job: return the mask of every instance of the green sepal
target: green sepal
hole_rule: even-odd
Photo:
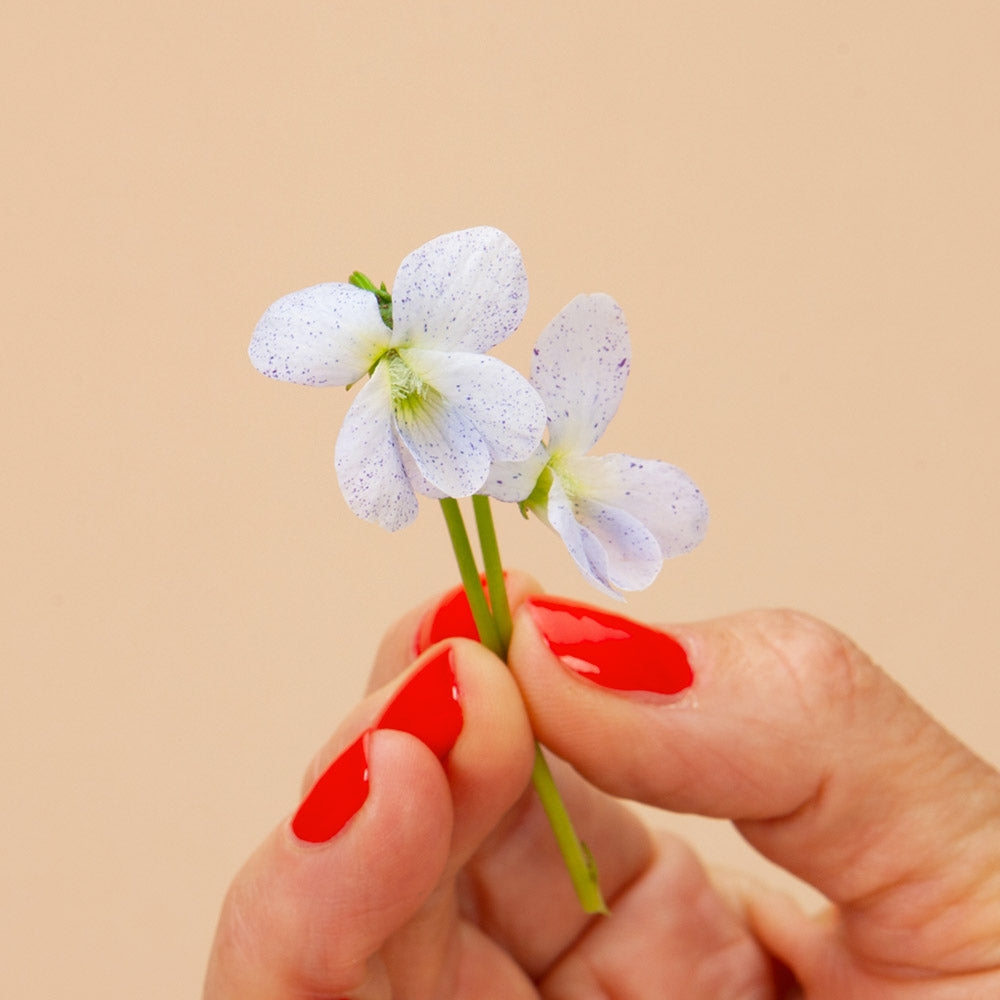
[[[392,330],[393,324],[391,294],[383,281],[378,288],[363,272],[353,271],[348,279],[348,283],[363,290],[368,291],[375,295],[378,302],[379,312],[384,324]]]
[[[549,493],[553,482],[553,474],[550,466],[546,465],[540,474],[532,491],[526,499],[517,503],[523,518],[528,519],[529,511],[545,510],[547,506]]]

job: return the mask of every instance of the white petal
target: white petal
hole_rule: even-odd
[[[403,443],[409,450],[422,476],[445,495],[458,498],[468,496],[480,489],[487,477],[491,461],[489,449],[478,430],[461,411],[448,406],[441,395],[430,390],[418,403],[395,404],[393,411],[394,426]]]
[[[586,579],[598,589],[608,595],[620,600],[621,596],[612,586],[609,578],[607,556],[593,535],[577,521],[572,505],[558,480],[554,479],[550,489],[545,519],[548,523],[561,537],[569,552]]]
[[[429,482],[420,470],[413,456],[405,445],[401,445],[399,451],[407,477],[414,491],[418,494],[439,500],[444,498],[448,495]]]
[[[625,454],[611,454],[598,457],[583,457],[575,459],[567,466],[574,475],[586,483],[588,496],[603,503],[625,510],[648,528],[659,544],[664,558],[680,555],[693,549],[704,537],[708,521],[708,508],[702,493],[682,470],[665,462],[639,459]]]
[[[392,427],[388,378],[384,365],[379,365],[370,380],[362,388],[347,414],[336,444],[335,463],[341,489],[352,511],[365,520],[375,522],[391,532],[411,523],[417,515],[418,504],[401,459],[400,448]]]
[[[539,395],[517,371],[497,358],[478,354],[452,353],[414,349],[400,349],[399,354],[422,379],[441,393],[448,408],[460,411],[477,430],[489,449],[491,459],[499,461],[518,461],[530,455],[540,443],[546,424],[545,409]]]
[[[362,377],[388,345],[392,333],[381,320],[376,297],[371,293],[347,284],[329,283],[314,286],[284,296],[267,309],[255,328],[249,350],[250,360],[259,371],[273,378],[305,385],[347,385]]]
[[[591,499],[578,499],[574,504],[574,513],[583,530],[591,534],[604,554],[607,578],[612,585],[623,590],[642,590],[654,581],[662,566],[663,557],[656,539],[642,523],[626,511]]]
[[[491,227],[478,227],[444,235],[429,242],[407,256],[398,269],[393,288],[393,346],[413,345],[438,349],[484,352],[502,342],[519,326],[527,306],[527,276],[519,249],[507,235]]]
[[[613,299],[604,294],[578,295],[547,326],[535,344],[530,380],[542,396],[548,414],[550,450],[582,454],[589,450],[601,436],[620,404],[630,364],[630,343],[623,313]]]
[[[531,494],[548,460],[548,453],[543,445],[539,445],[535,452],[526,459],[518,462],[495,462],[491,467],[487,480],[479,491],[502,502],[519,502],[525,500]]]

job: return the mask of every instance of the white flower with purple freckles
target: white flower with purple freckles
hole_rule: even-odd
[[[665,559],[692,550],[704,536],[709,514],[702,494],[685,473],[666,462],[639,459],[625,454],[588,455],[620,405],[630,364],[629,336],[621,308],[607,295],[595,294],[575,297],[544,330],[534,348],[530,381],[543,399],[548,415],[548,440],[525,462],[496,464],[482,491],[500,500],[515,501],[536,514],[560,535],[585,577],[600,590],[620,599],[619,590],[641,590],[653,582]]]
[[[376,294],[350,284],[325,283],[284,296],[267,309],[255,329],[248,353],[256,369],[273,378],[306,385],[348,386],[370,375],[351,406],[337,440],[335,462],[339,483],[350,508],[359,516],[393,531],[412,523],[417,513],[416,492],[437,497],[464,497],[482,488],[493,462],[522,460],[534,451],[545,429],[545,410],[537,393],[517,371],[485,353],[508,337],[521,323],[527,304],[527,278],[519,249],[505,234],[494,228],[480,227],[439,236],[408,255],[399,267],[392,290],[392,329],[382,319]]]

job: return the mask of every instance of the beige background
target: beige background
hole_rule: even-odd
[[[360,269],[390,282],[403,255],[435,234],[480,223],[503,227],[524,249],[533,296],[525,326],[501,353],[522,367],[538,330],[577,291],[607,291],[623,304],[635,339],[635,366],[622,412],[604,444],[682,464],[705,489],[714,516],[708,540],[628,605],[634,614],[661,620],[708,616],[762,603],[799,605],[846,628],[976,750],[1000,762],[996,671],[1000,486],[997,428],[1000,213],[1000,8],[988,2],[687,3],[343,3],[326,0],[127,3],[22,3],[4,15],[3,96],[2,604],[0,966],[9,996],[195,996],[220,898],[231,875],[266,830],[293,808],[301,769],[361,689],[382,624],[455,577],[434,505],[411,529],[392,537],[352,519],[338,494],[331,455],[346,396],[267,382],[249,367],[245,347],[258,314],[279,294]],[[551,589],[597,602],[554,537],[507,515],[500,523],[507,561],[533,570]],[[753,865],[723,826],[675,819],[712,859]]]

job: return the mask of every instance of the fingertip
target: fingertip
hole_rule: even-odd
[[[371,791],[355,835],[357,857],[367,859],[357,870],[364,881],[374,881],[372,874],[379,866],[384,874],[382,882],[366,890],[375,910],[414,909],[438,882],[447,858],[454,825],[454,810],[448,779],[435,753],[418,736],[390,729],[375,729],[368,738]]]
[[[465,722],[461,734],[448,758],[447,769],[456,815],[455,843],[453,847],[453,861],[459,863],[467,858],[508,809],[518,800],[529,782],[534,758],[534,737],[520,692],[506,664],[477,643],[466,640],[450,640],[454,653],[455,676]]]
[[[451,812],[450,793],[437,754],[419,735],[388,727],[371,726],[336,755],[315,781],[287,823],[290,838],[299,845],[329,844],[340,836],[395,841],[395,830],[405,826],[419,839],[441,825]],[[387,829],[374,835],[361,827],[373,826],[377,832],[382,823]],[[352,833],[353,824],[360,828]]]
[[[447,781],[456,818],[453,839],[453,860],[466,858],[478,842],[522,793],[529,780],[534,759],[534,738],[520,692],[507,665],[477,642],[454,637],[432,647],[415,660],[390,689],[373,693],[351,716],[352,724],[376,731],[394,730],[416,738],[437,758],[442,775]],[[341,767],[335,758],[344,741],[335,737],[336,742],[323,753],[313,773]],[[322,777],[314,786],[320,788],[325,781]]]
[[[529,595],[544,593],[544,588],[534,575],[515,569],[505,571],[505,578],[510,602],[512,609],[516,609]]]
[[[674,702],[675,698],[646,692],[637,698],[634,692],[612,689],[596,682],[587,667],[580,646],[588,646],[585,656],[597,659],[603,643],[593,629],[594,620],[583,622],[573,614],[570,628],[578,628],[580,643],[569,642],[565,630],[554,643],[544,633],[539,611],[546,604],[546,612],[558,605],[547,598],[542,602],[529,598],[515,614],[508,661],[525,701],[530,721],[538,740],[611,794],[636,794],[634,783],[644,755],[648,760],[659,759],[663,733],[657,717],[648,718],[646,712]],[[586,607],[559,600],[559,611]],[[571,647],[575,647],[569,655],[559,655]]]
[[[604,790],[666,808],[732,818],[763,817],[792,811],[808,797],[822,776],[823,758],[814,738],[820,718],[803,711],[803,698],[819,712],[820,696],[811,701],[801,686],[807,668],[791,674],[766,638],[772,626],[767,615],[746,615],[670,628],[669,632],[572,602],[547,598],[527,601],[516,617],[509,660],[527,702],[531,721],[540,739]],[[800,655],[821,657],[830,651],[804,642]]]
[[[451,795],[439,762],[421,741],[403,732],[366,731],[337,756],[317,782],[319,787],[330,769],[348,771],[353,777],[367,771],[367,791],[363,796],[339,795],[337,773],[321,792],[307,792],[308,819],[300,822],[303,806],[276,828],[238,874],[224,904],[209,969],[206,997],[243,999],[281,995],[339,995],[357,989],[366,978],[368,957],[416,912],[438,884],[448,859],[453,821]],[[334,816],[334,823],[323,819],[324,807]]]

